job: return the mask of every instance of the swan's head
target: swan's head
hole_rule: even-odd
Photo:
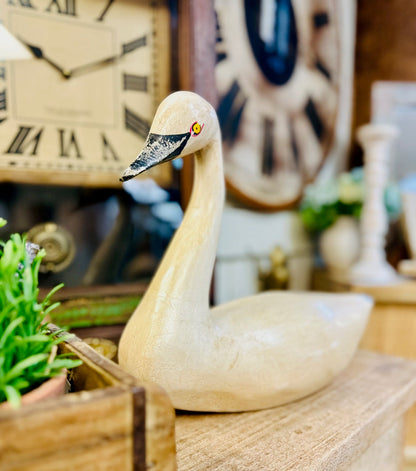
[[[207,146],[214,138],[218,130],[218,121],[214,108],[205,100],[195,93],[182,91],[173,93],[163,100],[157,110],[148,136],[142,150],[135,160],[123,173],[120,180],[126,181],[156,165],[193,153]]]

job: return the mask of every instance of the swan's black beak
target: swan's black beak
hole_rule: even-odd
[[[175,135],[161,135],[150,133],[147,138],[143,149],[132,164],[124,171],[120,178],[120,181],[124,182],[159,164],[171,160],[180,155],[190,137],[191,133],[189,131],[188,133]]]

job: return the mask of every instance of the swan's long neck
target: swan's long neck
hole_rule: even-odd
[[[207,147],[195,154],[195,174],[192,195],[182,223],[174,236],[148,289],[144,298],[139,306],[140,314],[144,311],[150,316],[163,316],[167,309],[170,323],[176,321],[171,317],[179,316],[181,320],[195,316],[203,316],[208,314],[209,289],[214,265],[224,202],[224,182],[220,132],[216,137]]]

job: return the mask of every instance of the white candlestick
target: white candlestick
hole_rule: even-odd
[[[366,196],[361,216],[360,226],[361,232],[361,251],[359,260],[351,269],[349,277],[351,282],[355,284],[385,284],[397,281],[398,277],[394,269],[386,260],[384,245],[388,226],[387,212],[384,203],[384,191],[387,180],[389,151],[391,143],[398,134],[397,130],[394,126],[369,124],[358,128],[357,139],[364,151],[364,170],[366,189]]]

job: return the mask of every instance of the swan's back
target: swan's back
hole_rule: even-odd
[[[279,405],[305,396],[326,385],[350,363],[365,328],[372,305],[372,298],[357,294],[335,294],[283,292],[268,292],[224,304],[211,310],[212,319],[216,336],[210,347],[216,350],[216,356],[207,355],[211,362],[209,371],[215,372],[211,377],[199,377],[201,390],[204,390],[204,403],[198,406],[196,398],[193,405],[196,410],[210,410],[206,405],[212,403],[212,410],[244,410]],[[201,363],[201,371],[208,372]]]

